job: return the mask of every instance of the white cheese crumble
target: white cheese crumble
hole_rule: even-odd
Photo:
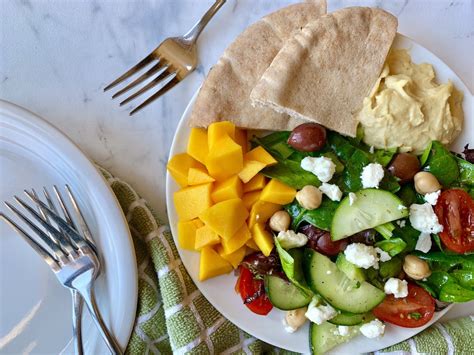
[[[319,301],[317,297],[313,297],[312,301],[311,301],[305,314],[306,318],[307,318],[312,322],[319,325],[332,318],[336,316],[338,313],[334,308],[329,305],[319,305]]]
[[[399,204],[397,207],[397,209],[401,211],[402,210],[408,209],[407,208],[407,207],[403,205]]]
[[[365,324],[360,327],[360,331],[365,337],[370,338],[376,338],[384,334],[385,326],[380,320],[376,319],[366,324]]]
[[[333,201],[340,201],[342,196],[342,192],[338,186],[334,184],[329,184],[324,182],[319,188],[321,191]]]
[[[432,246],[432,242],[431,235],[428,233],[420,233],[415,248],[415,250],[418,250],[424,253],[425,253],[429,252]]]
[[[336,166],[330,158],[324,157],[305,157],[301,162],[301,168],[312,173],[316,175],[321,182],[326,182],[330,181],[334,174],[336,169]]]
[[[407,297],[408,293],[408,286],[407,281],[398,279],[399,278],[389,278],[386,282],[384,286],[384,291],[387,295],[392,294],[393,294],[395,298],[403,298]]]
[[[391,260],[391,258],[390,254],[378,247],[375,248],[376,251],[379,255],[379,259],[381,262],[385,262]]]
[[[428,202],[423,204],[412,204],[410,207],[410,213],[409,218],[410,222],[413,227],[421,232],[426,233],[438,233],[443,230],[443,226],[439,222],[436,215],[433,210],[432,206]]]
[[[308,242],[308,238],[305,234],[299,233],[297,233],[292,230],[287,230],[289,231],[281,231],[279,232],[277,237],[276,237],[283,249],[290,249],[299,247],[304,246]]]
[[[406,221],[404,220],[397,220],[396,222],[399,226],[400,228],[404,228],[406,225]]]
[[[438,199],[441,193],[441,190],[439,190],[437,191],[425,194],[424,198],[425,200],[425,201],[434,206],[435,205],[436,205]]]
[[[348,261],[357,266],[366,269],[373,267],[378,270],[378,263],[379,259],[375,248],[361,243],[353,243],[348,245],[344,251],[345,256]]]
[[[374,154],[375,148],[374,150],[374,146],[370,146],[369,152],[370,154]]]
[[[384,176],[384,169],[380,164],[376,163],[371,163],[363,168],[361,175],[361,179],[363,188],[378,188],[380,182]]]
[[[349,199],[349,205],[352,206],[356,200],[357,198],[356,194],[352,192],[351,191],[348,195]]]
[[[350,327],[341,325],[337,327],[339,335],[344,336],[350,335],[349,334],[349,328]]]

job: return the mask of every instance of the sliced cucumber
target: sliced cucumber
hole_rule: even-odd
[[[362,314],[356,314],[344,312],[341,312],[335,317],[329,320],[330,323],[338,325],[343,325],[350,326],[357,325],[363,323],[365,323],[374,319],[374,315],[370,312]]]
[[[311,322],[310,327],[310,346],[312,354],[323,354],[328,351],[334,347],[347,341],[354,337],[358,334],[358,326],[349,327],[349,334],[344,336],[338,335],[338,326],[327,322],[325,322],[320,325]]]
[[[385,293],[367,282],[362,280],[362,282],[349,279],[329,258],[311,249],[306,249],[304,257],[303,268],[306,280],[313,292],[320,294],[324,299],[334,307],[345,312],[356,313],[367,313],[385,299]]]
[[[306,293],[289,281],[287,281],[277,276],[267,275],[264,279],[266,293],[270,301],[273,305],[275,307],[282,310],[291,310],[300,308],[308,305],[312,299],[312,295]]]
[[[336,210],[332,221],[331,230],[331,236],[334,241],[342,239],[364,230],[392,221],[408,216],[408,209],[398,207],[403,204],[402,200],[392,193],[387,191],[375,189],[366,189],[356,192],[356,199],[351,206],[348,197],[344,198]]]
[[[365,274],[364,273],[362,269],[356,266],[348,261],[347,260],[344,254],[345,253],[340,253],[337,258],[336,261],[336,265],[340,271],[344,272],[345,275],[352,280],[360,281],[361,282],[366,280]]]

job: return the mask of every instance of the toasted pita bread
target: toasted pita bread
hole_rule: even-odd
[[[351,136],[356,136],[357,121],[356,115],[362,106],[364,97],[368,95],[379,75],[396,33],[397,27],[397,18],[382,10],[374,8],[353,7],[343,9],[321,17],[309,23],[297,34],[287,41],[251,93],[252,104],[259,106],[272,108],[280,113],[286,113],[295,119],[314,121],[343,134]]]
[[[226,50],[215,66],[212,68],[199,93],[191,114],[190,126],[206,127],[213,122],[227,120],[234,122],[237,127],[257,129],[290,130],[302,122],[299,118],[291,118],[287,115],[278,113],[271,109],[252,106],[249,97],[253,88],[286,41],[294,32],[298,31],[310,21],[326,13],[326,0],[319,0],[295,4],[282,9],[268,15],[246,29]]]

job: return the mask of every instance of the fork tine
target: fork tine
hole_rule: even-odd
[[[67,223],[68,223],[77,231],[79,231],[75,223],[72,218],[70,213],[67,207],[64,202],[63,198],[59,190],[55,184],[53,187],[54,192],[59,203]],[[47,191],[45,187],[44,186],[44,190]]]
[[[147,106],[152,102],[160,97],[180,82],[180,80],[176,77],[175,77],[170,81],[157,92],[151,96],[142,103],[137,107],[130,112],[130,116],[139,111]]]
[[[174,74],[174,72],[170,72],[166,69],[150,82],[142,88],[121,102],[120,103],[119,105],[122,106],[127,103],[154,87],[162,81],[167,79],[170,76]]]
[[[104,92],[109,90],[139,71],[145,67],[154,60],[153,52],[146,57],[142,60],[136,65],[130,69],[125,73],[108,85],[104,88]]]
[[[112,96],[112,100],[113,99],[119,96],[128,91],[142,82],[151,77],[158,72],[163,69],[165,70],[168,69],[168,65],[162,60],[160,60],[160,61],[139,77],[117,92]]]

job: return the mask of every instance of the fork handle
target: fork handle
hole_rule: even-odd
[[[77,355],[83,355],[82,330],[82,314],[84,301],[81,295],[75,290],[71,290],[73,302],[72,320],[73,324],[73,331],[74,353]]]
[[[190,44],[194,44],[197,40],[200,34],[205,27],[211,19],[226,1],[227,0],[216,0],[214,4],[213,4],[199,21],[184,35],[184,39],[190,43]]]

